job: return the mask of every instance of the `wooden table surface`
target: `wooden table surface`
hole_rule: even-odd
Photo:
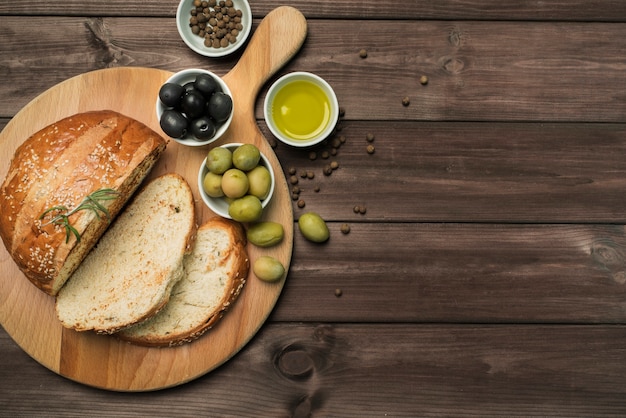
[[[345,138],[336,155],[323,159],[331,144],[317,148],[317,158],[280,144],[274,148],[285,171],[296,168],[304,209],[293,202],[295,218],[305,211],[316,211],[328,222],[332,238],[325,245],[310,244],[296,231],[291,266],[283,292],[268,321],[246,347],[223,366],[185,385],[149,393],[119,393],[87,387],[51,372],[24,353],[4,330],[0,330],[0,416],[111,416],[312,417],[453,416],[625,416],[626,407],[626,2],[619,0],[516,1],[484,0],[400,1],[300,0],[282,2],[297,8],[307,17],[308,36],[299,54],[278,73],[310,70],[331,83],[345,112],[335,138]],[[148,67],[174,71],[198,66],[224,75],[236,64],[240,53],[223,59],[208,59],[193,53],[179,38],[174,20],[177,1],[15,2],[0,0],[0,128],[37,95],[67,78],[97,69],[124,66]],[[278,4],[267,0],[250,0],[255,26]],[[260,108],[267,85],[257,98],[256,115],[261,130],[271,139]],[[332,160],[340,166],[327,177],[322,169]],[[313,171],[314,179],[299,178],[300,171]],[[354,206],[366,207],[366,214],[354,213]]]

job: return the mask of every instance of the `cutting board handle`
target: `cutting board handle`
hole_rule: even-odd
[[[264,83],[292,58],[298,51],[306,39],[307,33],[307,23],[305,18],[299,10],[289,6],[281,6],[268,13],[260,23],[250,40],[238,62],[224,78],[227,84],[232,88],[231,84],[237,83],[236,90],[241,93],[237,97],[239,105],[246,111],[253,114],[254,104],[257,95]]]

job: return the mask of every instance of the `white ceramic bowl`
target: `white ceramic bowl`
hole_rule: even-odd
[[[319,143],[328,137],[333,131],[336,125],[339,114],[339,105],[333,89],[324,79],[314,74],[306,72],[292,72],[283,76],[271,85],[265,97],[263,108],[265,120],[272,134],[283,143],[296,147],[310,147]],[[273,104],[276,97],[283,88],[291,83],[298,81],[308,81],[318,86],[323,92],[328,99],[329,107],[329,119],[324,129],[319,132],[314,136],[306,139],[298,139],[289,136],[278,128],[273,117]]]
[[[207,74],[215,78],[220,86],[223,92],[227,94],[232,98],[232,94],[226,83],[218,76],[210,71],[201,69],[187,69],[176,73],[167,79],[165,83],[174,83],[182,85],[195,80],[197,75],[202,73]],[[220,138],[228,129],[233,117],[235,103],[233,101],[233,110],[227,120],[219,126],[214,136],[206,140],[197,140],[189,133],[182,138],[171,138],[183,145],[196,147],[200,146],[204,146],[213,142]],[[156,101],[156,112],[157,120],[160,120],[162,114],[167,108],[157,96]]]
[[[241,22],[243,28],[238,35],[235,43],[229,44],[227,47],[219,48],[208,47],[204,45],[204,38],[192,33],[190,24],[191,12],[194,7],[193,0],[182,0],[179,4],[176,15],[176,19],[178,31],[185,44],[194,51],[199,54],[210,57],[221,57],[232,53],[239,49],[246,41],[250,33],[252,26],[252,14],[250,6],[247,0],[233,0],[233,7],[242,11]]]
[[[206,164],[207,159],[206,157],[203,161],[198,173],[198,189],[202,199],[207,206],[216,214],[225,218],[232,219],[228,212],[229,204],[224,197],[212,197],[206,194],[203,187],[203,180],[208,171]],[[260,164],[266,167],[270,173],[271,183],[270,190],[267,197],[261,201],[263,209],[268,205],[273,195],[275,186],[275,175],[272,167],[266,156],[261,151],[261,157]],[[241,143],[228,143],[221,146],[228,149],[232,152],[241,145],[244,145]]]

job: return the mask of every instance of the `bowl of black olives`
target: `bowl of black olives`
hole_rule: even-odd
[[[269,161],[254,144],[230,143],[209,150],[198,172],[198,188],[203,201],[215,213],[223,217],[246,223],[260,221],[264,210],[271,200],[275,185],[275,176]]]
[[[181,0],[178,7],[176,18],[178,32],[187,46],[198,54],[210,57],[223,57],[236,51],[245,43],[251,31],[252,25],[252,14],[250,6],[247,0]]]
[[[156,113],[159,120],[160,126],[164,133],[179,143],[188,146],[204,146],[219,139],[227,130],[232,120],[234,106],[231,92],[225,82],[218,76],[210,71],[201,69],[188,69],[176,73],[172,76],[160,87],[156,104]]]

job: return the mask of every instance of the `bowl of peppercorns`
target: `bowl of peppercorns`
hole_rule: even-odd
[[[250,33],[252,25],[252,14],[250,6],[247,0],[182,0],[179,4],[176,17],[178,31],[184,42],[194,51],[199,54],[210,57],[221,57],[232,53],[239,49],[246,41]]]

